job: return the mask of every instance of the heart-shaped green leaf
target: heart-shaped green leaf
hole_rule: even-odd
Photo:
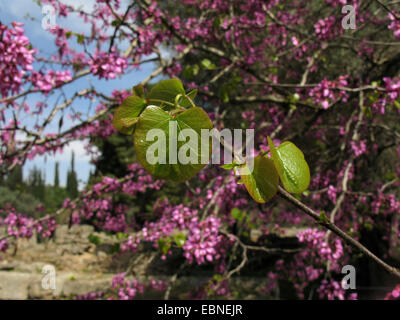
[[[137,157],[142,166],[152,175],[158,178],[180,181],[188,180],[204,167],[211,156],[212,142],[210,137],[203,137],[209,141],[202,140],[201,129],[212,129],[212,123],[204,110],[198,107],[191,108],[173,117],[168,113],[157,106],[152,105],[147,107],[141,115],[136,127],[134,135],[134,143]],[[208,142],[208,147],[201,148]]]
[[[244,165],[240,170],[241,178],[249,193],[254,200],[259,203],[265,203],[271,199],[277,192],[279,180],[279,178],[273,163],[271,160],[262,156],[258,156],[254,158],[253,167],[251,171],[248,165]]]
[[[309,167],[301,150],[298,148],[291,142],[284,142],[276,148],[273,142],[268,136],[269,149],[270,148],[272,159],[284,187],[288,192],[295,193],[301,193],[308,188],[310,181],[310,172]]]
[[[113,120],[113,124],[116,130],[123,134],[127,134],[128,135],[133,133],[135,124],[138,120],[138,117],[143,110],[146,106],[146,100],[138,96],[128,96],[122,103],[119,107],[115,110]]]
[[[173,104],[177,95],[182,94],[180,95],[185,95],[185,91],[183,86],[180,80],[176,79],[169,79],[161,81],[152,87],[147,97],[151,104],[161,106],[162,102],[160,100],[168,102]],[[165,109],[170,109],[169,107]]]

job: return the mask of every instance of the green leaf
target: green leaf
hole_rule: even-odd
[[[123,126],[123,127],[128,128],[132,127],[132,126],[138,122],[139,118],[140,117],[132,117],[128,118],[123,118],[122,117],[121,122]]]
[[[133,133],[135,124],[138,120],[138,117],[143,110],[146,106],[146,100],[137,96],[128,96],[122,103],[119,107],[115,110],[113,120],[113,124],[116,130],[123,134],[127,134],[128,135]]]
[[[98,236],[93,234],[89,234],[88,239],[89,242],[95,245],[97,245],[101,244],[102,240],[101,242],[100,236],[99,238]]]
[[[214,64],[208,59],[203,59],[200,63],[201,67],[205,69],[212,70],[215,68],[215,64]]]
[[[164,255],[168,253],[168,252],[171,247],[171,239],[169,238],[160,238],[157,242],[159,250],[164,254]]]
[[[231,212],[232,219],[233,217],[235,220],[242,221],[245,216],[245,215],[242,211],[237,208],[233,208]]]
[[[226,87],[222,87],[220,91],[220,96],[222,100],[224,103],[228,103],[229,101],[229,96],[228,89]]]
[[[78,34],[77,37],[77,43],[82,44],[84,41],[84,35],[80,34]]]
[[[130,236],[126,233],[119,232],[116,234],[116,238],[119,240],[122,240],[127,238]]]
[[[199,90],[195,89],[189,92],[189,93],[182,97],[180,102],[180,106],[185,107],[187,107],[192,106],[192,105],[188,99],[185,97],[188,96],[194,103],[194,98],[195,98]]]
[[[329,222],[329,220],[327,216],[325,211],[320,211],[319,219],[319,223],[324,224],[330,223]]]
[[[308,188],[310,181],[310,171],[307,163],[301,150],[292,143],[290,142],[283,142],[277,149],[269,136],[268,138],[269,148],[270,148],[272,159],[284,187],[288,192],[295,193],[301,193]]]
[[[177,246],[179,247],[183,247],[185,245],[186,241],[186,237],[184,233],[181,232],[174,235],[173,239]]]
[[[162,103],[156,100],[162,100],[171,103],[175,103],[175,98],[178,94],[185,95],[185,91],[183,86],[180,80],[176,79],[167,79],[169,80],[164,80],[157,83],[150,91],[147,97],[151,104],[161,106]]]
[[[185,79],[191,79],[198,75],[200,69],[199,65],[195,64],[193,65],[186,65],[186,66],[183,70],[182,74]]]
[[[234,169],[235,167],[240,166],[236,163],[232,163],[230,164],[226,164],[221,166],[221,168],[228,170]]]
[[[116,27],[120,25],[121,23],[121,21],[119,20],[113,20],[111,23],[112,26]]]
[[[214,28],[218,28],[221,24],[223,21],[223,16],[221,15],[217,17],[216,17],[213,22],[213,26]]]
[[[249,193],[254,200],[259,203],[265,203],[271,199],[277,192],[279,180],[279,178],[273,163],[270,159],[262,156],[257,156],[254,160],[253,166],[253,170],[251,171],[247,164],[240,169],[241,178]]]
[[[208,150],[203,150],[201,136],[201,129],[212,129],[213,125],[205,111],[198,107],[190,108],[174,117],[159,107],[151,105],[147,107],[141,115],[134,134],[134,142],[136,154],[140,163],[154,177],[176,181],[184,181],[190,179],[200,171],[207,164],[202,164],[202,158],[207,160],[211,158],[212,141],[210,137]],[[185,141],[177,141],[180,134],[184,129],[191,129],[195,136]],[[154,136],[146,140],[147,134],[153,129],[159,129],[160,136],[153,130]],[[189,151],[188,163],[183,164],[180,160],[183,154],[187,156]],[[170,141],[176,141],[176,149],[170,142]]]

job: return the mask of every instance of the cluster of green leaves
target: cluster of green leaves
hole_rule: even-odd
[[[197,76],[201,69],[202,70],[212,70],[216,67],[214,63],[213,63],[208,59],[204,59],[199,62],[201,63],[188,64],[184,69],[182,74],[184,78],[189,80],[192,79]]]
[[[197,90],[186,93],[182,84],[177,78],[158,82],[146,96],[142,86],[136,86],[132,89],[133,94],[124,100],[122,104],[115,110],[113,122],[115,129],[124,134],[133,135],[136,154],[139,161],[146,170],[155,177],[175,181],[185,181],[192,177],[206,165],[201,162],[203,152],[210,152],[205,156],[211,157],[211,150],[205,151],[198,144],[196,152],[199,161],[195,164],[169,163],[169,143],[166,144],[166,163],[149,163],[146,157],[148,148],[155,142],[146,139],[150,129],[161,129],[167,140],[172,133],[177,138],[182,129],[193,129],[201,140],[201,129],[212,129],[212,124],[206,112],[201,108],[196,106],[193,101],[196,95]],[[240,165],[235,163],[223,165],[224,169],[240,170],[241,179],[239,183],[243,183],[253,199],[260,203],[266,203],[277,193],[280,180],[287,192],[296,193],[301,193],[307,189],[310,182],[310,170],[301,150],[290,142],[284,142],[276,148],[272,140],[268,136],[269,149],[271,157],[264,153],[254,158],[250,166],[249,162]],[[173,127],[176,132],[170,132],[170,125],[173,121],[178,123]],[[187,141],[180,141],[177,146],[178,150]]]
[[[291,193],[302,193],[308,188],[310,181],[310,170],[302,152],[298,147],[291,142],[284,142],[277,147],[273,143],[272,139],[268,136],[269,150],[271,155],[270,159],[266,153],[258,156],[253,159],[251,171],[248,162],[240,166],[233,164],[234,167],[238,166],[241,177],[240,183],[244,184],[249,193],[256,202],[261,203],[265,203],[271,199],[278,191],[279,179],[282,183],[284,188]]]
[[[186,242],[186,235],[182,232],[173,232],[170,237],[160,238],[157,243],[159,251],[163,254],[167,254],[172,247],[174,245],[180,248],[184,246]]]
[[[147,150],[155,142],[145,139],[152,128],[162,130],[168,142],[170,138],[170,126],[171,122],[176,122],[176,132],[171,133],[177,138],[183,129],[191,129],[196,133],[197,138],[201,139],[201,129],[212,129],[213,125],[207,114],[202,108],[195,106],[193,100],[197,94],[197,90],[186,93],[181,81],[174,79],[160,81],[146,95],[142,86],[135,86],[132,91],[134,95],[127,97],[116,110],[114,114],[113,123],[114,127],[121,133],[131,135],[133,134],[136,155],[139,161],[142,165],[149,173],[158,178],[176,181],[185,181],[192,177],[206,165],[201,162],[204,152],[209,152],[205,156],[209,159],[211,156],[211,150],[201,150],[201,144],[197,145],[197,150],[194,150],[198,159],[197,164],[183,164],[176,161],[170,161],[169,148],[169,143],[166,144],[166,163],[150,163],[147,158]],[[185,141],[177,141],[177,150],[187,143]]]

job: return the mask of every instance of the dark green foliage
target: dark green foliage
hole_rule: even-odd
[[[42,176],[42,172],[35,166],[30,172],[28,179],[28,186],[27,191],[31,194],[37,199],[42,202],[44,201],[45,197],[45,182]]]
[[[98,147],[101,154],[96,163],[96,169],[94,175],[98,177],[105,175],[120,177],[125,176],[128,172],[127,165],[136,161],[133,143],[133,138],[130,136],[125,136],[121,134],[115,134],[106,139],[102,139],[94,142],[97,147]]]
[[[57,188],[59,187],[59,164],[57,161],[55,164],[54,182],[54,187]]]
[[[61,208],[62,204],[67,197],[70,197],[68,196],[66,188],[56,187],[50,186],[46,186],[45,189],[46,196],[45,198],[44,205],[46,209],[46,212],[51,213],[52,213],[58,209]]]
[[[12,190],[14,190],[21,189],[23,186],[23,177],[22,166],[20,165],[16,165],[12,171],[8,174],[6,181],[7,186]]]
[[[35,216],[36,213],[35,210],[40,203],[34,196],[26,192],[17,191],[11,190],[5,186],[0,186],[0,209],[5,209],[8,205],[14,208],[16,212],[26,214],[30,216]]]
[[[75,199],[78,195],[78,181],[77,176],[75,170],[75,157],[74,152],[72,152],[71,163],[71,167],[67,174],[67,181],[66,188],[67,194],[70,198]]]

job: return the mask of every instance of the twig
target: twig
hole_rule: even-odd
[[[316,221],[319,224],[331,231],[335,234],[341,238],[350,245],[356,248],[368,257],[374,261],[390,273],[400,279],[400,270],[396,268],[389,265],[375,255],[368,249],[356,240],[343,231],[334,224],[328,220],[322,220],[317,212],[312,209],[294,197],[289,193],[281,187],[279,185],[278,190],[279,196],[285,199],[294,205]]]

